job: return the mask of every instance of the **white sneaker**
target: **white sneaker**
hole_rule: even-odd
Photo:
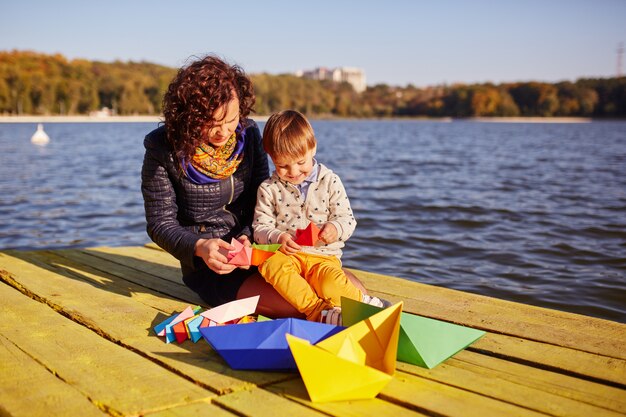
[[[342,325],[342,311],[340,307],[333,307],[332,309],[322,310],[320,318],[320,322],[322,323],[340,326]]]
[[[364,294],[362,298],[362,302],[371,305],[378,307],[385,308],[389,307],[393,304],[392,303],[386,300]]]

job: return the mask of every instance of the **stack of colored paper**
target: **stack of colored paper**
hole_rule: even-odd
[[[256,311],[256,307],[260,296],[255,296],[239,300],[236,300],[202,312],[199,306],[193,307],[189,306],[183,312],[174,314],[153,328],[155,333],[160,336],[165,336],[167,344],[176,340],[179,344],[188,339],[190,339],[195,343],[202,337],[199,329],[203,327],[218,326],[229,324],[244,323],[250,323],[255,321],[254,317],[250,316]]]

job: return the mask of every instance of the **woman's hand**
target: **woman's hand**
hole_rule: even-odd
[[[215,238],[213,239],[200,239],[196,242],[195,249],[195,255],[203,259],[204,261],[210,269],[219,274],[227,274],[233,271],[237,267],[234,265],[230,265],[226,256],[227,252],[234,249],[234,247],[228,243],[220,239]]]
[[[246,235],[242,235],[238,237],[237,240],[245,246],[243,247],[250,247],[253,245],[252,244],[249,239]],[[250,265],[245,265],[247,266],[239,266],[240,269],[242,269],[246,270],[250,268]]]
[[[329,244],[336,242],[338,238],[338,233],[337,229],[335,225],[329,222],[330,223],[325,223],[322,227],[318,236],[318,238],[324,242],[324,243]]]
[[[294,241],[291,235],[284,231],[279,237],[278,242],[281,244],[280,251],[288,255],[294,254],[301,251],[301,247]]]

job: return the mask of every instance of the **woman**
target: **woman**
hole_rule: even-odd
[[[147,232],[154,242],[180,260],[184,283],[210,305],[214,306],[230,301],[255,295],[260,295],[257,313],[277,317],[301,317],[300,313],[283,299],[258,273],[255,267],[244,269],[228,264],[225,255],[219,251],[232,249],[229,243],[233,237],[248,245],[252,238],[251,223],[259,184],[269,176],[267,156],[262,148],[260,132],[255,122],[247,118],[256,102],[251,82],[240,67],[231,65],[213,56],[208,56],[181,68],[169,87],[163,101],[164,124],[147,135],[144,142],[146,150],[142,170],[142,187],[147,223]],[[362,288],[356,277],[349,273],[350,279]]]

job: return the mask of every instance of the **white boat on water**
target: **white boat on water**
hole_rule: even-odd
[[[43,126],[41,123],[39,123],[36,131],[31,138],[31,142],[34,144],[41,145],[46,145],[50,140],[50,139],[46,132],[44,131]]]

